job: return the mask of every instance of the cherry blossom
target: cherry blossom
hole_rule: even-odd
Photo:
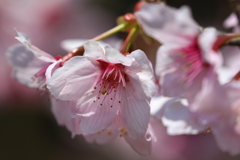
[[[167,133],[170,135],[179,135],[186,134],[190,135],[201,134],[205,134],[212,133],[220,149],[223,151],[229,152],[232,155],[236,155],[240,153],[239,147],[240,149],[239,141],[240,137],[239,126],[239,106],[240,102],[239,91],[239,82],[232,82],[222,85],[218,82],[215,78],[211,77],[215,80],[204,80],[202,90],[198,92],[193,102],[189,104],[187,100],[176,98],[169,98],[161,96],[154,97],[151,102],[152,114],[154,116],[162,121],[163,125],[167,127]]]
[[[136,138],[139,136],[144,136],[146,132],[150,116],[150,110],[149,103],[150,99],[156,92],[157,88],[154,82],[153,72],[151,64],[143,52],[139,50],[135,51],[128,55],[124,56],[116,50],[108,46],[102,47],[97,42],[91,41],[83,44],[85,52],[83,56],[77,56],[72,58],[61,67],[54,72],[48,83],[48,87],[53,96],[58,99],[75,102],[75,114],[81,119],[80,124],[80,128],[84,134],[94,134],[114,124],[114,128],[118,128],[125,126],[128,133],[131,137]],[[116,117],[120,117],[117,123],[112,124]]]
[[[188,7],[184,6],[179,9],[177,9],[158,4],[147,4],[149,5],[144,5],[140,11],[136,13],[137,20],[141,25],[144,31],[150,36],[164,44],[159,49],[157,54],[156,73],[159,79],[159,83],[161,87],[162,94],[166,96],[188,98],[189,100],[193,99],[200,89],[201,89],[203,80],[208,78],[212,74],[218,73],[219,75],[215,78],[224,79],[222,83],[227,83],[238,71],[238,66],[230,67],[223,65],[224,60],[220,49],[216,48],[216,43],[218,39],[218,34],[215,28],[207,28],[202,30],[192,18]],[[224,58],[230,57],[229,54],[225,54]],[[226,77],[226,73],[231,73]]]

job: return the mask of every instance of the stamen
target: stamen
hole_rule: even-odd
[[[108,135],[112,135],[112,131],[110,131],[112,130],[108,131]]]
[[[113,64],[103,61],[99,60],[98,62],[99,62],[103,71],[96,84],[96,86],[99,85],[100,87],[96,96],[96,99],[100,99],[102,96],[100,104],[101,106],[103,105],[105,100],[108,95],[111,95],[110,100],[111,100],[110,104],[109,104],[111,108],[114,106],[115,102],[115,100],[119,103],[121,103],[121,96],[123,95],[121,90],[118,89],[118,87],[122,87],[126,88],[126,82],[129,82],[127,75],[123,72],[124,66],[120,64]],[[94,87],[95,90],[98,87]],[[119,92],[119,94],[116,93]]]

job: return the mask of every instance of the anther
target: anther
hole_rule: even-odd
[[[96,89],[96,87],[93,88]]]
[[[118,102],[121,103],[121,101]]]
[[[100,104],[101,106],[103,105],[101,104]]]
[[[112,131],[108,131],[108,135],[112,135]]]
[[[100,97],[97,98],[100,99]]]
[[[124,131],[125,127],[121,127],[120,130],[122,133]]]
[[[110,99],[113,100],[113,98]]]
[[[113,107],[112,105],[111,108]]]

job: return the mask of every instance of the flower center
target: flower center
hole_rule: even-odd
[[[182,60],[177,60],[177,63],[181,70],[182,69],[185,73],[182,78],[183,80],[187,81],[187,83],[189,86],[192,82],[202,70],[203,68],[209,66],[206,62],[204,62],[201,55],[201,51],[196,41],[187,47],[183,48],[177,51],[181,53],[181,56],[183,56],[183,58],[178,58]]]
[[[103,101],[108,97],[109,97],[113,104],[116,99],[118,99],[118,103],[121,103],[121,99],[122,93],[121,91],[117,96],[117,91],[122,90],[126,90],[126,84],[129,80],[127,76],[124,72],[124,66],[121,64],[112,64],[104,61],[98,60],[98,61],[100,64],[100,68],[102,69],[102,73],[94,87],[93,94],[96,90],[98,92],[97,95],[96,99],[93,101],[95,102],[100,99],[101,99],[102,103],[99,105],[102,105]],[[112,104],[111,107],[113,107]]]

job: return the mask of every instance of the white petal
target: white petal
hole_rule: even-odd
[[[198,26],[194,21],[191,16],[189,8],[185,6],[180,8],[181,9],[175,9],[164,5],[154,4],[147,4],[143,6],[139,12],[135,13],[136,17],[138,21],[141,25],[146,33],[160,42],[165,44],[166,43],[170,43],[173,45],[181,45],[179,46],[190,44],[188,43],[192,40],[190,39],[194,37],[199,33],[199,28]]]
[[[57,99],[66,100],[77,100],[83,96],[87,91],[93,89],[93,87],[100,73],[100,69],[96,66],[91,63],[86,57],[78,56],[72,58],[65,63],[64,63],[63,67],[58,68],[53,74],[51,79],[50,79],[48,83],[48,87],[50,91]]]
[[[67,39],[69,40],[65,40],[61,42],[61,47],[68,52],[69,52],[76,48],[81,46],[85,43],[91,40],[87,39]],[[98,42],[103,49],[106,45],[108,45],[108,44],[102,41],[98,41]]]
[[[41,60],[47,62],[54,62],[56,61],[52,56],[45,52],[41,50],[35,46],[30,43],[28,38],[26,37],[28,36],[24,36],[24,34],[17,31],[16,30],[17,36],[18,37],[14,37],[18,40],[25,45],[28,49],[32,51],[35,56]]]
[[[136,94],[138,94],[143,98],[148,98],[146,99],[150,100],[150,98],[154,96],[157,91],[158,88],[155,82],[155,80],[151,62],[149,61],[144,52],[140,50],[136,50],[126,57],[131,57],[135,59],[135,61],[133,61],[131,66],[127,67],[125,67],[125,71],[128,76],[129,76],[130,82],[133,86],[135,90]]]
[[[138,135],[139,136],[144,136],[147,130],[148,125],[150,117],[150,108],[149,104],[145,99],[139,98],[136,94],[133,89],[133,87],[128,84],[125,91],[123,91],[122,101],[121,101],[123,105],[121,107],[121,112],[123,116],[123,120],[129,133],[132,138],[136,139]]]
[[[110,63],[115,63],[113,64],[120,63],[126,66],[130,66],[132,64],[133,60],[132,58],[127,57],[122,54],[117,50],[109,46],[105,46],[104,49],[105,49],[105,53],[106,57]]]
[[[150,155],[151,151],[151,141],[145,138],[145,136],[139,137],[136,138],[138,139],[133,139],[129,136],[126,136],[124,137],[125,139],[135,151],[142,155]],[[149,138],[150,135],[145,135]]]
[[[184,104],[180,101],[175,99],[176,100],[173,99],[166,104],[162,117],[162,121],[163,125],[167,127],[167,131],[169,135],[173,135],[190,134],[197,134],[203,131],[206,128],[202,124],[198,122],[198,115],[195,113],[191,112],[187,106],[183,105]]]
[[[46,82],[48,85],[48,82],[52,76],[53,72],[58,68],[60,67],[62,60],[62,59],[59,60],[51,64],[47,69],[45,73],[46,78]]]
[[[218,127],[216,127],[216,125],[213,129],[212,127],[212,131],[218,145],[221,150],[229,153],[230,155],[235,156],[239,154],[240,154],[240,135],[235,133],[233,130],[233,126],[224,126],[222,123],[222,127],[220,123],[219,122]]]
[[[161,96],[155,96],[151,99],[150,103],[151,111],[151,115],[156,117],[160,119],[160,118],[162,115],[162,109],[165,104],[170,100],[174,98],[172,98]]]
[[[201,52],[203,60],[208,63],[215,66],[218,66],[222,65],[222,58],[221,54],[213,50],[213,46],[214,44],[217,39],[217,32],[215,28],[207,28],[203,30],[203,31],[200,35],[198,39],[199,46],[201,47]]]
[[[105,144],[115,139],[119,134],[119,130],[115,129],[115,130],[104,129],[104,130],[97,132],[99,133],[91,134],[84,134],[84,138],[88,141],[87,142],[91,143],[95,142],[96,144],[101,145]]]
[[[117,115],[117,111],[119,110],[120,106],[119,99],[116,98],[119,96],[114,97],[115,93],[116,92],[112,92],[108,94],[110,95],[104,95],[99,96],[99,100],[98,97],[99,91],[95,89],[94,93],[90,92],[89,92],[82,96],[82,97],[78,102],[77,108],[79,113],[84,114],[93,112],[95,114],[92,114],[88,116],[82,117],[80,127],[83,132],[88,134],[92,134],[102,130],[103,129],[107,128],[114,120]],[[118,89],[117,92],[119,92]]]
[[[96,59],[101,59],[107,61],[105,56],[104,55],[104,51],[102,47],[99,42],[93,41],[89,41],[83,44],[85,52],[84,51],[84,56],[90,57]]]
[[[66,101],[57,100],[53,97],[51,97],[51,99],[52,111],[59,125],[63,125],[66,126],[67,129],[73,133],[73,135],[80,134],[81,134],[80,125],[79,127],[80,121],[81,120],[77,117],[72,117],[71,111],[71,107],[70,103],[72,102]]]
[[[49,63],[42,61],[34,56],[32,52],[25,47],[25,46],[21,44],[16,44],[18,45],[14,45],[7,50],[6,53],[7,58],[9,62],[13,67],[13,76],[16,80],[25,85],[32,88],[38,88],[39,86],[39,82],[33,80],[35,74],[43,68],[49,65]]]
[[[235,13],[231,13],[223,23],[223,25],[225,28],[229,28],[234,27],[238,25],[238,19],[236,14]]]

